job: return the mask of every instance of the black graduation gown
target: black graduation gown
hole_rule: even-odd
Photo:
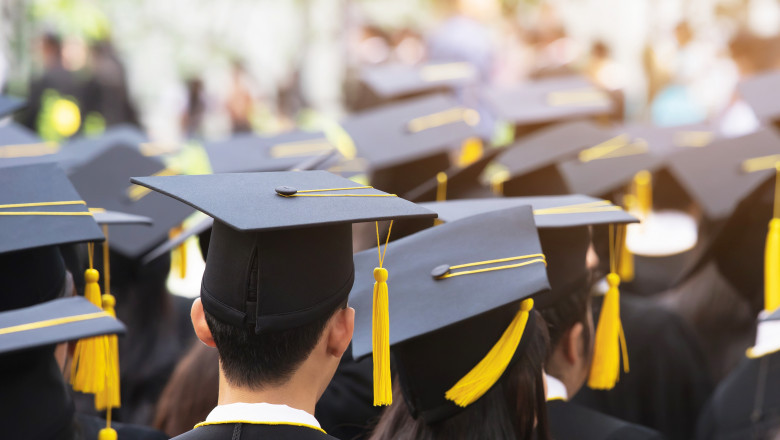
[[[239,423],[227,423],[201,426],[174,438],[178,440],[252,440],[258,439],[267,440],[335,440],[335,438],[320,431],[309,427],[290,425],[274,425]]]
[[[755,440],[774,439],[776,435],[780,435],[780,351],[757,359],[747,359],[720,384],[700,416],[697,431],[697,440]]]
[[[365,438],[379,419],[384,407],[373,407],[373,367],[371,358],[366,358],[359,362],[352,360],[351,345],[342,358],[336,373],[315,408],[315,416],[325,430],[337,438],[354,440]]]
[[[698,414],[709,397],[712,387],[705,359],[698,342],[692,331],[680,316],[644,298],[634,297],[623,293],[621,297],[621,316],[628,347],[630,373],[621,375],[619,382],[611,391],[599,391],[583,388],[572,400],[597,411],[629,422],[655,429],[671,440],[689,440],[694,438]]]
[[[151,428],[143,426],[118,423],[112,423],[112,427],[117,433],[117,438],[123,440],[167,440],[168,436],[161,432]],[[75,426],[76,435],[74,436],[74,440],[97,440],[100,430],[106,427],[106,420],[94,416],[82,414],[77,414]]]
[[[664,437],[659,433],[648,428],[605,415],[574,403],[561,400],[547,401],[548,418],[552,440],[660,440]]]

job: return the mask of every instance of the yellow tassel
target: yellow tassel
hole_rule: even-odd
[[[644,170],[636,173],[634,180],[636,195],[636,200],[643,220],[647,218],[651,212],[653,207],[652,182],[652,174],[648,171]]]
[[[116,431],[112,428],[104,428],[99,431],[99,435],[98,440],[117,440],[117,435]]]
[[[95,408],[100,411],[112,408],[116,408],[120,407],[120,389],[119,366],[118,341],[116,335],[107,335],[107,360],[105,382],[105,389],[95,395]],[[116,318],[114,307],[115,305],[115,298],[109,294],[104,294],[102,298],[104,311]]]
[[[595,336],[593,360],[588,381],[588,386],[593,389],[611,389],[618,382],[620,371],[620,354],[622,345],[624,369],[628,373],[628,362],[620,314],[620,295],[619,291],[620,277],[615,273],[611,273],[606,277],[609,287],[605,295]]]
[[[462,144],[460,154],[457,161],[458,167],[465,167],[481,159],[484,154],[484,148],[481,138],[473,137],[465,140]]]
[[[436,201],[439,202],[446,201],[447,197],[447,187],[448,177],[445,172],[439,172],[436,176],[437,182]]]
[[[374,393],[374,406],[392,405],[392,391],[390,365],[388,291],[387,281],[388,273],[386,269],[378,267],[374,269],[375,284],[373,290],[373,365]]]
[[[499,380],[511,361],[523,336],[530,312],[533,307],[533,300],[529,298],[521,302],[519,311],[501,337],[481,361],[452,387],[446,392],[445,397],[460,407],[465,407],[476,401],[482,396]]]
[[[74,351],[70,380],[74,390],[86,393],[96,393],[103,390],[105,386],[107,343],[106,336],[98,336],[79,340]],[[90,268],[85,271],[85,298],[97,306],[101,307],[101,294],[98,282],[99,274],[97,270]],[[91,261],[91,245],[90,248],[90,266],[92,266]]]
[[[776,164],[776,174],[773,217],[770,221],[765,250],[765,300],[764,309],[771,312],[780,307],[780,203],[777,202],[780,197],[780,164]]]
[[[187,253],[186,241],[185,241],[172,251],[171,260],[171,269],[182,279],[186,278],[187,260],[186,252]],[[183,233],[183,226],[178,226],[173,228],[169,232],[169,238],[172,239]]]

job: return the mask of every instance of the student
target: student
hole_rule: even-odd
[[[533,296],[548,290],[544,261],[530,207],[523,207],[486,214],[432,228],[393,242],[383,248],[383,262],[392,269],[388,283],[389,313],[389,339],[397,373],[391,406],[384,412],[370,438],[407,440],[469,438],[514,439],[549,439],[544,398],[543,364],[546,354],[547,333],[543,321],[533,307]],[[377,250],[368,250],[356,256],[356,283],[349,300],[356,310],[356,331],[352,349],[358,359],[373,352],[375,361],[381,349],[372,342],[372,298],[374,290],[370,277],[362,273],[376,262]]]
[[[346,304],[355,274],[352,256],[352,223],[397,218],[434,217],[433,213],[399,198],[322,171],[239,173],[209,175],[133,178],[134,182],[185,202],[215,217],[200,297],[194,302],[191,315],[196,334],[201,341],[219,351],[220,367],[219,405],[193,430],[178,437],[182,439],[312,439],[329,438],[313,415],[316,403],[329,383],[352,337],[354,311]]]

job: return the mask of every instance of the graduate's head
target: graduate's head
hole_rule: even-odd
[[[278,386],[298,376],[319,395],[324,391],[351,339],[355,312],[345,305],[356,275],[352,255],[352,223],[399,218],[435,217],[433,213],[397,197],[322,171],[294,172],[232,173],[191,176],[157,176],[131,179],[136,183],[180,200],[214,217],[200,299],[193,304],[192,319],[196,333],[201,340],[219,349],[223,374],[229,385],[253,389]]]
[[[552,292],[538,301],[538,307],[547,324],[550,336],[550,349],[547,360],[546,369],[549,374],[564,381],[572,395],[580,388],[587,378],[592,355],[592,336],[594,332],[590,305],[591,273],[587,266],[586,260],[591,241],[591,235],[588,226],[545,229],[540,230],[540,238],[548,263],[547,269]]]

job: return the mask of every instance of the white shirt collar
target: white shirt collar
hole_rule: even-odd
[[[322,428],[314,416],[305,411],[289,407],[290,406],[265,403],[233,403],[215,407],[208,415],[204,424],[236,422],[266,424],[281,424],[304,425],[320,429]]]
[[[568,400],[568,393],[566,387],[563,382],[556,378],[550,375],[545,373],[545,376],[547,384],[547,392],[546,399],[547,401],[554,400]]]

